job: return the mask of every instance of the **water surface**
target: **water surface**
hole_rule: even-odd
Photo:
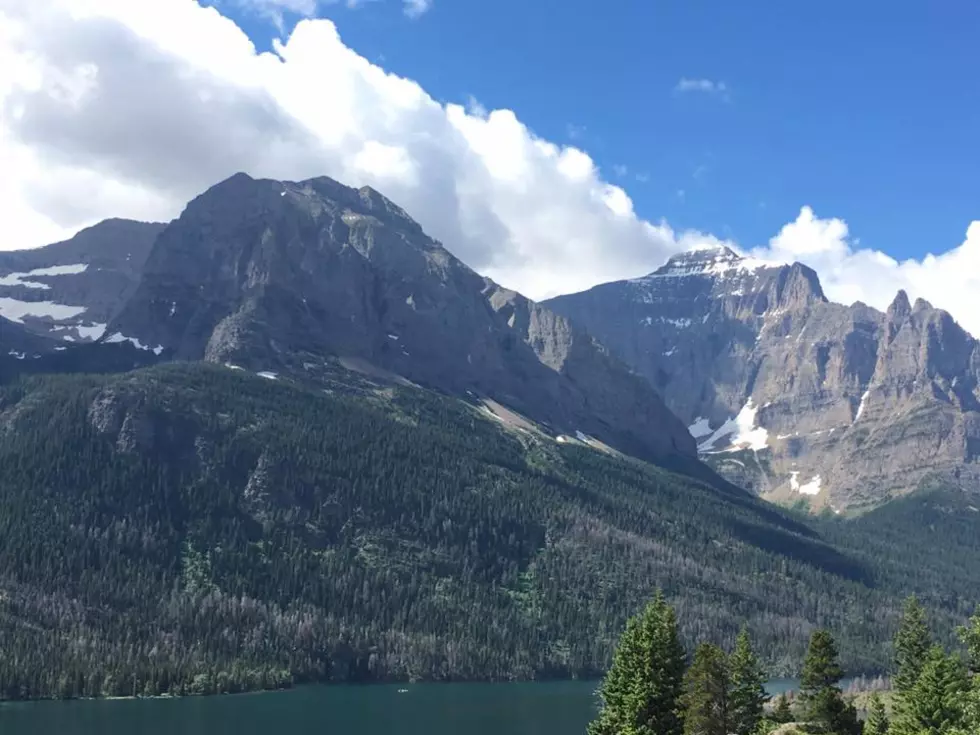
[[[282,692],[215,697],[178,699],[14,703],[0,705],[0,733],[8,735],[218,735],[432,735],[583,735],[587,724],[595,714],[597,682],[556,682],[552,683],[382,685],[366,686],[310,686]],[[791,679],[771,682],[768,689],[775,693],[796,686]]]

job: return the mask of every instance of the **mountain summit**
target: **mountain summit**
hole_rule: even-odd
[[[439,390],[484,397],[567,435],[583,434],[627,452],[655,459],[696,457],[695,441],[649,385],[563,317],[476,274],[431,237],[398,206],[371,188],[353,189],[325,177],[298,182],[256,180],[239,173],[200,195],[159,235],[149,255],[139,286],[108,328],[106,341],[125,341],[176,359],[226,363],[272,374],[306,373],[329,361],[398,376]]]
[[[555,298],[545,304],[585,328],[655,386],[697,439],[701,456],[733,480],[771,498],[789,502],[804,500],[814,508],[866,508],[930,483],[970,484],[980,475],[980,416],[977,406],[980,347],[948,314],[919,299],[913,306],[901,291],[885,314],[858,303],[848,307],[827,301],[815,271],[800,263],[776,264],[743,257],[725,247],[683,252],[646,277],[598,286],[586,292]]]

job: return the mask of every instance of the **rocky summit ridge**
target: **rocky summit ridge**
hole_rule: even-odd
[[[859,302],[847,307],[827,300],[816,273],[805,265],[771,263],[741,256],[725,246],[680,253],[646,277],[601,285],[587,291],[548,300],[546,305],[582,326],[657,388],[670,408],[687,424],[702,457],[730,479],[767,497],[786,502],[805,501],[812,509],[855,510],[870,507],[930,484],[951,484],[970,489],[980,488],[980,389],[980,346],[948,313],[900,292],[885,314]]]
[[[27,320],[24,325],[49,335],[76,328],[77,317],[102,320],[99,342],[130,345],[153,359],[208,362],[250,370],[267,377],[313,380],[338,366],[465,397],[505,422],[530,420],[555,436],[568,437],[702,473],[694,439],[649,385],[571,321],[477,274],[426,233],[405,211],[371,187],[353,189],[324,176],[297,182],[256,179],[238,173],[194,198],[175,221],[165,225],[130,226],[124,234],[110,222],[80,234],[75,240],[108,234],[107,250],[85,258],[69,243],[7,256],[7,269],[20,274],[6,279],[25,278],[39,264],[52,269],[46,281],[59,288],[78,287],[72,302],[80,315],[55,314],[40,322]],[[76,279],[95,275],[116,278],[114,289],[93,287],[87,296]],[[132,285],[122,277],[136,260],[139,275]],[[55,268],[52,252],[68,250]]]

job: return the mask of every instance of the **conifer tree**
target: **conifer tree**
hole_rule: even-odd
[[[900,701],[915,685],[924,665],[932,644],[924,610],[914,595],[905,601],[901,623],[894,642],[895,652],[896,674],[894,680],[894,685]]]
[[[775,722],[781,724],[789,723],[794,721],[794,715],[787,695],[784,691],[777,699],[770,718]]]
[[[680,698],[683,693],[685,654],[679,639],[676,616],[659,591],[655,598],[640,615],[630,620],[614,655],[613,664],[600,689],[602,708],[598,717],[588,728],[589,735],[682,735],[683,727],[680,711]]]
[[[830,633],[825,630],[817,630],[812,635],[804,662],[801,680],[801,694],[805,720],[810,731],[838,735],[848,735],[860,731],[854,707],[845,702],[839,683],[844,674],[839,664],[836,645]]]
[[[944,735],[962,727],[964,723],[964,713],[969,686],[969,677],[965,666],[958,656],[950,656],[939,646],[934,646],[929,651],[915,685],[902,696],[902,707],[890,729],[891,735]]]
[[[875,691],[869,695],[867,717],[863,726],[863,735],[887,735],[889,728],[889,723],[884,703],[879,694]]]
[[[727,656],[721,648],[709,643],[702,643],[697,647],[692,663],[685,676],[685,685],[682,700],[684,728],[684,735],[727,735],[731,732],[729,720],[729,676]]]
[[[737,638],[735,647],[729,659],[729,677],[730,685],[728,703],[731,732],[735,735],[751,735],[757,728],[764,714],[765,705],[769,698],[765,689],[766,675],[752,648],[747,628],[743,627]]]

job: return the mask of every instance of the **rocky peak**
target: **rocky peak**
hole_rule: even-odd
[[[904,321],[910,316],[912,310],[908,295],[905,290],[899,290],[886,312],[887,320],[892,323],[896,323]]]
[[[374,370],[453,393],[486,396],[527,417],[567,433],[583,432],[622,450],[651,458],[677,455],[696,457],[693,440],[651,387],[564,318],[479,276],[421,229],[404,210],[370,187],[354,189],[325,177],[296,182],[253,179],[239,173],[198,196],[158,238],[138,289],[109,330],[109,339],[126,340],[177,359],[230,363],[251,370],[307,378],[306,371],[333,361],[368,365]]]
[[[727,246],[713,246],[690,250],[673,256],[661,267],[649,275],[656,277],[670,277],[696,275],[704,275],[709,276],[720,275],[728,271],[740,269],[745,261],[743,257]]]
[[[798,262],[788,266],[781,267],[775,286],[775,307],[780,308],[791,308],[808,305],[817,302],[827,302],[816,272],[804,265]]]
[[[927,476],[977,477],[980,469],[969,464],[980,451],[980,347],[947,313],[920,299],[913,306],[906,292],[899,292],[885,314],[860,303],[848,307],[827,301],[816,273],[803,264],[782,265],[755,261],[723,248],[680,254],[645,279],[601,285],[589,291],[551,299],[546,305],[581,325],[663,393],[671,409],[689,426],[709,462],[735,482],[752,486],[767,497],[792,502],[803,498],[817,508],[830,503],[836,509],[877,504],[887,497],[913,490]]]

